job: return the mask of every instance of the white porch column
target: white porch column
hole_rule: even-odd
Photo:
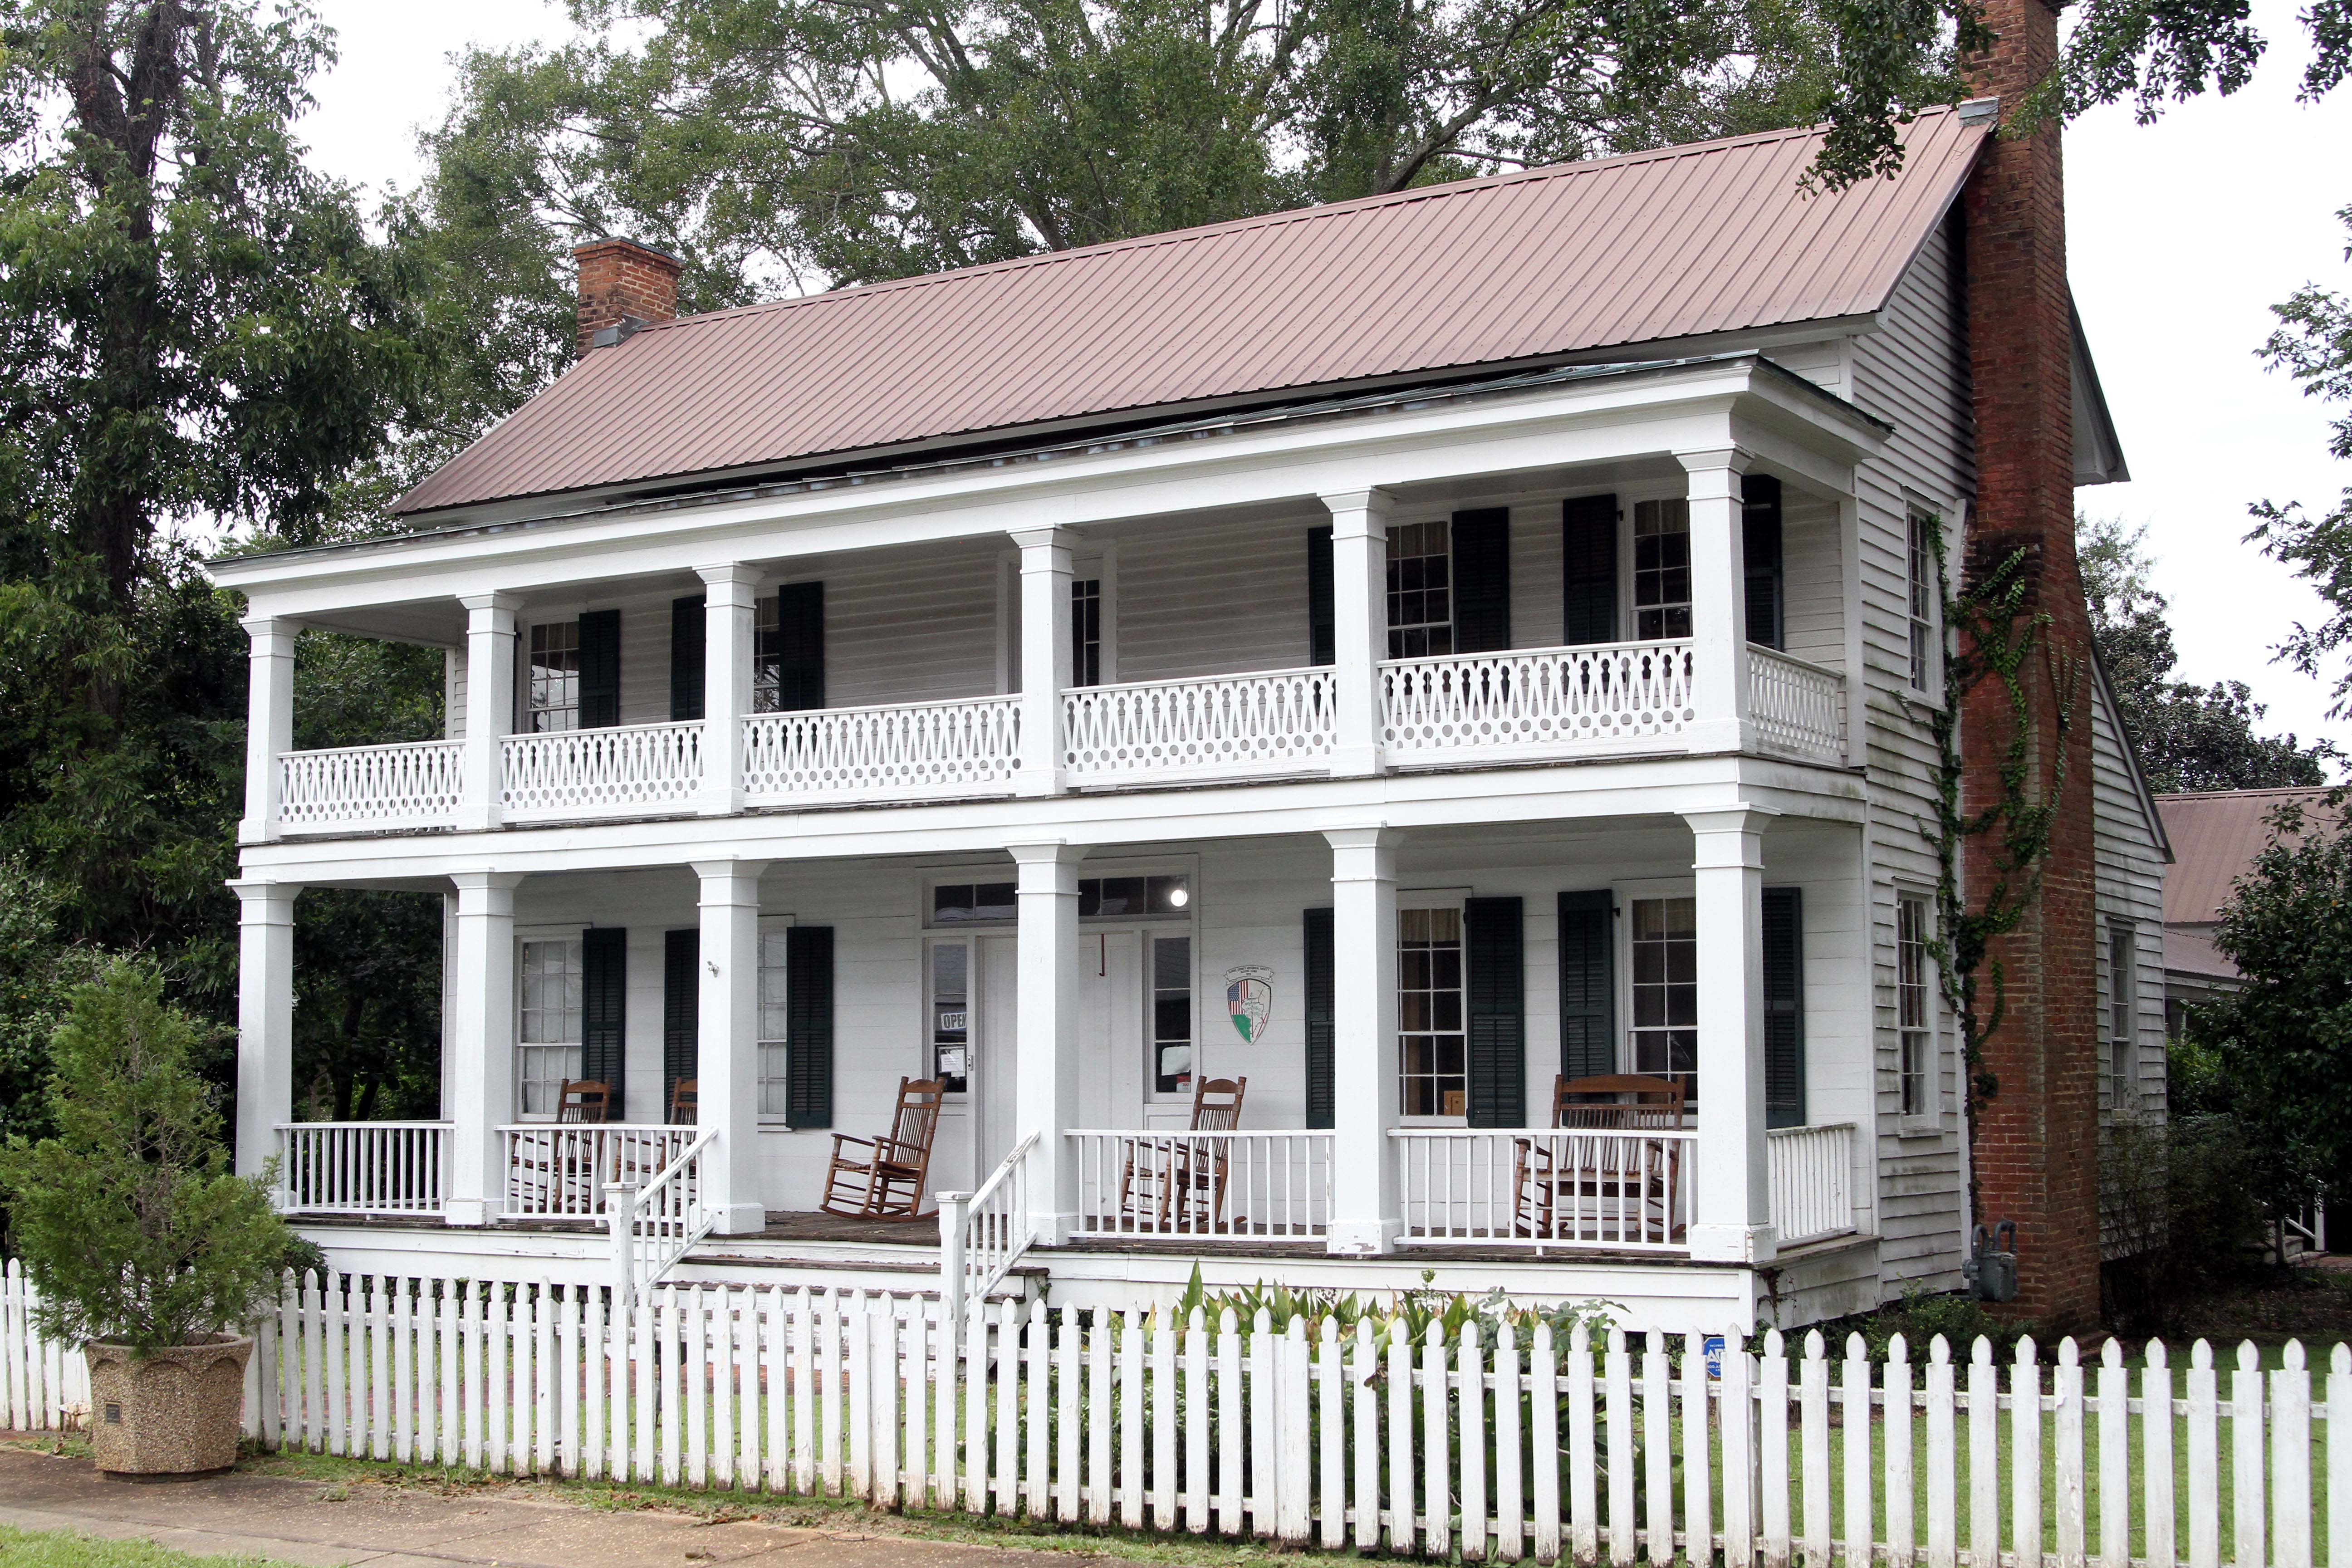
[[[256,1175],[277,1151],[276,1126],[291,1120],[293,976],[293,910],[299,886],[255,879],[230,882],[240,900],[237,1087],[235,1168],[238,1175]]]
[[[1015,532],[1012,536],[1021,551],[1020,679],[1021,753],[1015,791],[1022,795],[1055,795],[1065,787],[1060,713],[1062,694],[1071,684],[1073,670],[1071,585],[1071,552],[1076,538],[1067,530],[1045,529]]]
[[[1378,489],[1327,494],[1320,498],[1332,517],[1335,658],[1335,734],[1329,771],[1334,776],[1363,776],[1380,773],[1381,717],[1379,667],[1387,651],[1387,536],[1389,498]]]
[[[1687,1238],[1695,1260],[1764,1263],[1775,1257],[1778,1243],[1770,1220],[1766,1124],[1761,935],[1762,859],[1760,832],[1770,813],[1748,807],[1685,814],[1694,832],[1697,998],[1698,1137],[1695,1152],[1696,1205]]]
[[[703,773],[698,810],[703,815],[731,815],[744,809],[743,718],[751,711],[753,644],[757,572],[740,563],[697,568],[706,586],[706,630],[703,734],[701,751]]]
[[[1075,1124],[1078,1094],[1077,1004],[1077,880],[1085,848],[1049,843],[1011,847],[1018,869],[1015,1140],[1038,1135],[1028,1166],[1029,1220],[1037,1241],[1055,1246],[1067,1239],[1078,1215],[1077,1166],[1063,1135]]]
[[[514,1120],[517,1031],[514,892],[524,878],[515,873],[461,871],[451,875],[457,891],[457,971],[453,991],[452,1051],[443,1063],[445,1095],[452,1124],[446,1221],[452,1226],[484,1226],[497,1218],[504,1207],[507,1173],[499,1127]]]
[[[764,1228],[757,1123],[757,987],[759,882],[766,862],[728,859],[692,863],[699,881],[699,942],[697,1125],[718,1132],[715,1158],[704,1163],[703,1201],[717,1215],[713,1229],[720,1235],[757,1234]]]
[[[1334,1253],[1386,1253],[1403,1232],[1396,1167],[1388,1132],[1398,1123],[1400,1100],[1397,1026],[1397,900],[1393,831],[1367,827],[1326,832],[1333,851],[1334,1063],[1333,1200],[1327,1247]]]
[[[1747,751],[1752,744],[1744,562],[1742,477],[1751,455],[1734,447],[1713,450],[1675,454],[1687,472],[1693,634],[1693,687],[1697,717],[1688,734],[1694,751]]]
[[[462,829],[485,830],[498,826],[503,818],[500,805],[500,749],[510,725],[514,701],[518,597],[509,594],[465,596],[459,601],[467,612],[467,669],[464,763],[464,795],[457,824]]]
[[[291,749],[294,654],[298,625],[286,619],[248,616],[243,623],[250,640],[245,815],[237,834],[239,843],[270,842],[280,836],[279,814],[281,781],[279,758]]]

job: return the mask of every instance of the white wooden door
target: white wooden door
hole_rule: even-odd
[[[1137,931],[1090,931],[1080,932],[1078,1007],[1079,1092],[1077,1111],[1079,1126],[1093,1129],[1124,1129],[1142,1126],[1144,1046],[1142,1037],[1141,936]]]
[[[972,1184],[984,1180],[1002,1162],[1015,1142],[1017,1065],[1017,982],[1016,939],[1010,935],[989,935],[977,939],[978,1013],[971,1098],[978,1131],[978,1157]]]

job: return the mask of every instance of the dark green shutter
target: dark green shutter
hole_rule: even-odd
[[[582,1078],[604,1082],[609,1090],[606,1121],[625,1121],[625,1026],[627,932],[625,928],[593,927],[584,930],[583,941],[583,993]]]
[[[1521,1127],[1526,1126],[1523,902],[1517,897],[1471,898],[1465,904],[1465,966],[1467,1028],[1468,1124],[1474,1127]]]
[[[698,721],[704,717],[707,622],[706,598],[702,595],[691,595],[673,600],[670,650],[670,718],[672,721]]]
[[[1452,515],[1452,540],[1455,651],[1467,654],[1504,650],[1511,647],[1509,553],[1509,511],[1500,508],[1457,511]]]
[[[1806,1124],[1801,895],[1796,887],[1764,888],[1762,897],[1762,949],[1766,1105],[1768,1127],[1793,1127]]]
[[[787,931],[787,1049],[786,1123],[793,1129],[828,1129],[834,1124],[835,950],[833,928],[795,926]]]
[[[1316,908],[1304,910],[1306,1126],[1310,1129],[1329,1129],[1335,1125],[1336,993],[1333,909]]]
[[[1333,530],[1327,526],[1308,530],[1307,576],[1311,666],[1327,667],[1336,663],[1336,614],[1334,590]]]
[[[620,722],[621,659],[620,655],[620,611],[614,609],[582,613],[578,621],[580,697],[579,721],[582,728],[613,727]]]
[[[1778,648],[1785,648],[1784,575],[1782,561],[1782,495],[1780,479],[1769,475],[1748,475],[1743,478],[1743,556],[1748,641]]]
[[[1558,896],[1560,1034],[1559,1074],[1570,1079],[1617,1072],[1612,894],[1604,889],[1561,891]]]
[[[675,1086],[682,1079],[698,1079],[698,1037],[699,933],[698,929],[668,930],[665,934],[662,1058],[663,1084],[659,1120],[667,1122]]]
[[[1563,645],[1573,646],[1617,641],[1616,618],[1617,601],[1618,500],[1612,493],[1569,499],[1563,506]]]
[[[776,639],[779,710],[794,711],[823,709],[825,705],[824,584],[820,582],[787,584],[780,590]]]

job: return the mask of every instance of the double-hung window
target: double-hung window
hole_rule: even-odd
[[[1933,923],[1927,900],[1921,895],[1898,895],[1896,944],[1897,1069],[1901,1114],[1907,1119],[1934,1116],[1940,1069],[1937,1048],[1935,978],[1931,948]]]
[[[526,940],[520,943],[520,1010],[517,1062],[517,1110],[524,1117],[552,1116],[559,1110],[563,1082],[580,1077],[584,1019],[583,941],[576,936]]]
[[[1416,1117],[1460,1117],[1465,1114],[1467,1088],[1463,911],[1459,906],[1401,909],[1398,913],[1398,1023],[1402,1114]]]
[[[529,728],[531,732],[568,731],[579,728],[581,700],[579,623],[575,621],[533,625],[530,633],[528,691]]]
[[[1678,639],[1693,636],[1691,558],[1688,500],[1682,497],[1638,501],[1633,508],[1633,598],[1636,637],[1642,640]]]
[[[1907,511],[1907,609],[1909,637],[1908,685],[1915,690],[1932,694],[1936,677],[1936,657],[1938,652],[1936,622],[1938,585],[1936,557],[1936,536],[1940,524],[1934,512],[1914,504]]]
[[[2118,1111],[2132,1111],[2140,1108],[2137,1089],[2137,951],[2136,928],[2132,921],[2110,918],[2107,922],[2107,993],[2110,1107]]]
[[[1697,1104],[1697,1002],[1696,898],[1689,895],[1634,899],[1630,901],[1629,954],[1631,963],[1632,1045],[1633,1072],[1681,1083],[1688,1105]]]
[[[1074,580],[1071,585],[1072,602],[1073,686],[1092,687],[1102,683],[1103,621],[1103,584],[1100,577]]]
[[[762,1119],[780,1120],[787,1114],[788,1010],[788,926],[782,921],[762,921],[758,941],[757,1114]]]
[[[1400,526],[1391,531],[1387,564],[1388,656],[1393,659],[1452,654],[1454,650],[1451,521],[1440,520]]]

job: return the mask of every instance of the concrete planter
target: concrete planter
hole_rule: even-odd
[[[91,1342],[85,1345],[91,1391],[90,1428],[96,1467],[105,1473],[139,1476],[194,1475],[224,1469],[234,1464],[240,1435],[245,1372],[254,1346],[250,1337],[219,1336],[202,1343],[160,1349],[138,1357],[129,1347]]]

